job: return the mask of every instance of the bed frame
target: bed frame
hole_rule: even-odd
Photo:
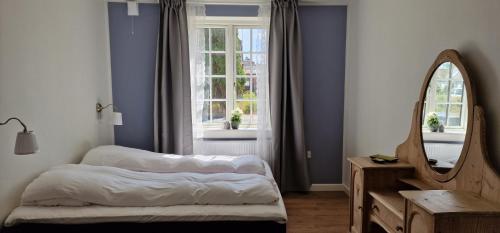
[[[111,232],[130,233],[134,232],[163,233],[198,233],[202,232],[213,233],[286,233],[286,224],[272,221],[211,221],[209,222],[165,222],[143,223],[133,223],[129,222],[119,223],[106,223],[84,224],[72,224],[68,225],[62,224],[47,224],[27,223],[16,225],[12,227],[5,227],[0,231],[3,233],[20,233],[39,232],[62,233],[79,233],[102,232]]]

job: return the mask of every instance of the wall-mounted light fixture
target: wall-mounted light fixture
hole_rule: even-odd
[[[19,122],[23,127],[23,131],[19,132],[18,132],[15,145],[14,153],[17,155],[24,155],[33,154],[37,152],[38,152],[38,146],[36,138],[32,131],[28,131],[26,126],[19,118],[13,117],[6,120],[6,121],[2,123],[0,121],[0,125],[5,125],[11,121],[11,120],[15,120]]]
[[[136,0],[127,0],[127,10],[128,16],[139,16],[139,10],[138,1]]]
[[[139,9],[138,0],[127,0],[127,12],[128,16],[139,16]],[[131,32],[130,30],[131,35],[134,35],[135,33],[135,17],[131,17]]]
[[[107,108],[111,106],[113,107],[113,112],[112,121],[113,125],[123,125],[122,115],[123,114],[117,111],[118,110],[117,107],[112,104],[109,104],[103,107],[103,105],[99,103],[97,103],[96,106],[96,110],[98,114],[101,114],[102,111]]]

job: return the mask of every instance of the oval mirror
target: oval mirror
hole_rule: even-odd
[[[468,139],[467,134],[471,123],[470,118],[472,117],[469,103],[471,98],[470,81],[456,51],[452,50],[443,52],[438,58],[436,62],[431,69],[431,72],[426,81],[424,96],[424,100],[421,104],[421,129],[423,146],[429,166],[435,171],[440,174],[447,174],[457,166],[461,166],[462,158],[466,155],[467,148],[464,148]]]

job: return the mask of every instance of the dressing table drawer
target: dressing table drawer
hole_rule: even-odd
[[[400,233],[404,232],[404,222],[403,217],[398,215],[387,207],[386,208],[385,204],[376,199],[373,198],[370,207],[370,220],[376,223],[389,232]]]
[[[413,203],[408,201],[406,205],[407,207],[406,225],[407,233],[430,233],[434,232],[434,220],[433,216],[428,213],[424,210]]]

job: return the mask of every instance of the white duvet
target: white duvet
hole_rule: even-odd
[[[263,161],[259,158],[253,155],[234,156],[214,155],[178,155],[157,153],[136,149],[119,146],[110,145],[106,146],[100,146],[91,150],[86,154],[81,163],[84,164],[99,166],[108,166],[121,168],[136,171],[154,172],[163,173],[185,172],[208,173],[229,173],[252,174],[257,174],[264,175],[266,171]]]
[[[205,204],[221,205],[262,204],[271,204],[278,200],[279,196],[273,179],[262,175],[252,174],[219,173],[211,174],[189,173],[185,172],[179,173],[163,173],[139,172],[113,167],[69,164],[55,167],[42,174],[29,184],[22,196],[21,203],[25,206],[35,205],[42,206],[78,206],[91,205],[141,207]]]

